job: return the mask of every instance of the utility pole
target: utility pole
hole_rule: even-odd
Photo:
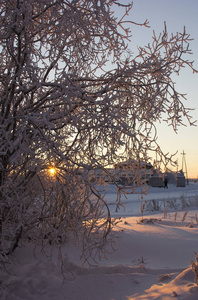
[[[187,182],[187,186],[189,184],[188,179],[187,167],[185,155],[187,154],[184,152],[184,149],[182,153],[181,152],[182,158],[182,170],[186,177]],[[185,167],[185,172],[184,170]]]

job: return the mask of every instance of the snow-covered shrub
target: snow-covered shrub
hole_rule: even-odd
[[[144,206],[145,211],[162,211],[166,210],[167,213],[167,209],[172,210],[180,210],[191,207],[197,207],[198,205],[197,196],[190,197],[188,196],[183,196],[182,194],[182,196],[178,198],[160,199],[153,199],[145,203],[145,208]]]

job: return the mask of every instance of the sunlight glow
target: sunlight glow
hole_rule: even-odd
[[[49,173],[51,176],[55,176],[56,174],[56,168],[54,167],[50,167],[49,169]]]

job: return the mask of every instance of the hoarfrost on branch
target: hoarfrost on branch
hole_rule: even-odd
[[[191,118],[182,101],[186,97],[177,91],[171,77],[175,73],[179,73],[183,67],[189,67],[195,72],[192,62],[186,59],[186,55],[191,53],[189,46],[190,36],[184,31],[169,37],[165,25],[162,34],[156,36],[154,32],[152,43],[140,49],[136,57],[132,56],[127,44],[130,37],[129,24],[148,26],[148,22],[137,24],[132,21],[126,22],[125,17],[133,6],[122,1],[108,0],[99,1],[91,0],[0,0],[0,165],[0,220],[1,256],[3,260],[14,250],[21,238],[27,237],[38,242],[64,244],[72,233],[81,244],[83,259],[102,253],[108,237],[111,241],[111,231],[112,223],[109,209],[103,194],[98,187],[102,176],[97,180],[96,174],[97,169],[118,187],[118,206],[120,202],[120,192],[126,192],[116,181],[118,174],[109,171],[109,167],[130,157],[136,162],[148,161],[150,152],[158,152],[159,162],[166,164],[173,159],[164,154],[157,143],[156,121],[165,118],[175,131],[185,117],[192,124]],[[116,18],[113,11],[117,6],[124,11],[121,19]],[[135,166],[134,173],[139,185],[144,183]],[[51,166],[57,171],[53,178],[48,171]],[[131,185],[132,193],[135,187]]]

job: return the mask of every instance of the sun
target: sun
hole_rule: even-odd
[[[49,169],[49,173],[51,176],[55,176],[56,174],[56,168],[54,167],[50,167]]]

